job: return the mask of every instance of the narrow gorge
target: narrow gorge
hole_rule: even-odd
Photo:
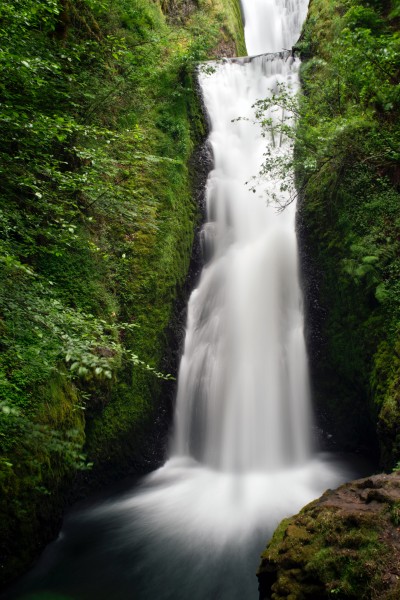
[[[7,583],[28,566],[36,551],[57,531],[57,518],[66,499],[86,498],[89,489],[129,476],[128,481],[69,509],[57,539],[47,546],[34,568],[8,589],[4,599],[121,600],[214,600],[358,598],[397,598],[398,582],[400,487],[397,473],[350,481],[373,472],[378,461],[390,471],[398,463],[399,413],[397,398],[397,271],[398,131],[393,115],[398,104],[399,37],[392,33],[399,17],[393,4],[380,11],[372,4],[295,0],[242,0],[243,40],[238,3],[122,3],[114,12],[92,2],[53,7],[49,0],[42,16],[49,25],[46,39],[31,13],[37,47],[21,66],[40,74],[19,84],[30,91],[33,112],[48,70],[51,84],[63,69],[73,83],[68,63],[94,65],[96,45],[103,43],[98,79],[77,80],[78,100],[65,82],[55,96],[72,110],[68,124],[40,99],[45,114],[35,121],[30,113],[6,115],[7,128],[27,130],[18,142],[18,160],[28,162],[35,146],[28,131],[48,127],[49,139],[40,156],[54,174],[48,182],[39,166],[34,180],[25,179],[28,223],[7,213],[6,276],[11,283],[2,296],[5,318],[1,342],[11,348],[4,364],[6,395],[0,401],[5,452],[2,460],[4,577]],[[40,252],[31,250],[39,208],[28,203],[33,195],[41,207],[42,197],[48,198],[48,227],[38,239]],[[93,82],[101,93],[101,76],[109,86],[101,101],[108,104],[103,116],[89,90]],[[32,58],[50,42],[53,62]],[[11,163],[9,192],[22,171]],[[10,55],[28,50],[10,42]],[[83,115],[76,107],[86,98],[90,101]],[[43,354],[42,371],[29,372]],[[198,232],[188,267],[195,226]],[[29,313],[27,334],[22,324]],[[205,209],[194,206],[193,195]],[[26,552],[18,553],[26,538]]]

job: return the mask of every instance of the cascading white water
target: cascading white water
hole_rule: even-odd
[[[290,145],[260,136],[260,125],[255,125],[253,104],[277,89],[278,82],[297,90],[297,61],[287,54],[259,56],[251,60],[237,60],[216,65],[214,74],[202,73],[200,80],[211,123],[210,141],[214,158],[214,166],[207,183],[207,204],[208,220],[202,232],[206,256],[213,254],[189,303],[186,341],[179,376],[174,452],[181,455],[192,455],[202,463],[226,471],[272,470],[310,457],[310,418],[306,350],[304,342],[302,304],[298,278],[297,251],[293,204],[279,214],[273,206],[267,206],[265,193],[252,194],[244,183],[259,172],[266,143],[280,146],[277,151],[290,151]],[[235,121],[239,116],[247,120]]]
[[[287,52],[223,62],[199,74],[202,92],[211,123],[210,143],[215,164],[207,183],[207,222],[202,231],[205,256],[213,255],[189,301],[186,342],[180,368],[173,454],[194,457],[203,464],[225,471],[247,472],[261,469],[269,471],[310,458],[310,419],[307,361],[303,332],[302,302],[298,279],[297,250],[293,204],[280,214],[266,202],[269,198],[254,188],[255,196],[244,183],[259,173],[266,144],[277,147],[276,152],[292,151],[285,140],[266,139],[254,121],[254,103],[278,90],[280,84],[296,93],[298,86],[298,62]],[[260,54],[292,46],[298,36],[307,8],[307,0],[248,0],[243,2],[246,42],[251,54]],[[270,193],[278,187],[280,182],[270,181],[265,184]]]
[[[153,600],[249,600],[257,598],[256,569],[259,555],[277,523],[319,495],[323,490],[351,477],[355,472],[326,455],[317,454],[310,444],[311,416],[309,402],[307,363],[303,332],[302,298],[299,283],[294,204],[279,214],[267,204],[268,192],[279,190],[279,181],[268,181],[253,194],[245,183],[259,172],[266,144],[280,146],[276,152],[291,152],[288,143],[262,137],[260,128],[252,123],[254,102],[272,93],[280,82],[297,91],[299,62],[289,52],[246,59],[223,60],[200,74],[200,81],[211,124],[210,142],[215,164],[209,176],[206,189],[208,217],[201,236],[208,261],[189,302],[186,341],[179,373],[177,408],[170,460],[122,499],[80,513],[72,521],[72,527],[89,535],[103,533],[98,542],[84,560],[78,555],[77,582],[72,578],[76,549],[82,547],[76,534],[59,543],[59,552],[66,555],[68,578],[61,590],[71,591],[78,599]],[[246,43],[251,54],[282,50],[296,42],[306,11],[307,0],[242,0],[245,20]],[[117,585],[110,564],[111,548],[121,569]],[[87,574],[95,569],[96,577],[87,579]]]
[[[298,39],[302,25],[307,14],[308,0],[241,0],[245,29],[245,37],[248,54],[251,56],[291,49]]]

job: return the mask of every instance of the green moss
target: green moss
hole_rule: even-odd
[[[0,205],[1,250],[0,321],[0,461],[2,557],[1,573],[5,580],[27,565],[34,552],[51,533],[62,502],[60,489],[87,460],[93,461],[98,478],[103,469],[119,465],[119,472],[138,463],[160,403],[161,384],[146,364],[158,372],[167,351],[167,331],[175,301],[187,274],[198,210],[193,201],[190,157],[206,132],[194,74],[197,62],[227,53],[245,53],[239,2],[235,0],[153,2],[149,0],[85,1],[55,3],[24,1],[24,19],[20,19],[20,5],[7,0],[2,8],[8,25],[2,28],[2,65],[4,72],[0,86],[10,108],[1,123],[0,154],[7,164]],[[49,526],[39,533],[47,509]],[[15,547],[24,538],[24,553]]]
[[[247,53],[245,44],[241,10],[240,3],[238,0],[220,0],[216,4],[220,6],[220,11],[226,20],[226,27],[227,33],[226,37],[233,39],[236,45],[236,49],[238,56],[245,56]]]
[[[322,319],[321,337],[324,341],[313,372],[319,411],[326,414],[339,444],[348,448],[375,449],[374,437],[378,432],[382,464],[388,469],[398,461],[400,416],[397,391],[399,378],[397,351],[400,317],[398,183],[397,173],[398,153],[387,153],[386,144],[398,139],[398,117],[400,109],[393,77],[398,67],[398,37],[393,23],[381,6],[366,7],[357,0],[312,0],[299,45],[305,61],[300,69],[304,94],[297,144],[297,177],[303,197],[300,211],[305,240],[319,276],[319,300],[326,313]],[[393,59],[381,58],[393,50]],[[354,422],[359,423],[354,436]]]
[[[392,504],[390,508],[390,517],[391,521],[396,528],[400,525],[400,501],[397,501]]]
[[[387,566],[390,551],[380,540],[378,536],[384,521],[375,516],[363,515],[351,516],[351,523],[339,510],[320,507],[314,502],[300,512],[298,516],[284,521],[277,530],[262,557],[262,561],[258,574],[261,578],[273,568],[276,572],[275,581],[272,585],[272,599],[278,600],[292,596],[294,598],[325,598],[332,597],[365,599],[370,597],[370,589],[379,590],[384,586],[383,575]]]
[[[0,541],[2,577],[5,582],[28,565],[40,544],[40,539],[47,540],[54,534],[64,504],[61,493],[65,485],[70,481],[79,462],[83,464],[81,449],[85,439],[83,411],[75,387],[60,375],[55,375],[45,384],[38,385],[34,391],[38,408],[29,420],[25,417],[8,415],[8,436],[7,453],[0,462]],[[38,522],[42,526],[38,530]]]

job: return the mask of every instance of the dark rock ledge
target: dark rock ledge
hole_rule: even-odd
[[[348,483],[333,491],[329,489],[317,500],[306,506],[298,515],[282,521],[262,556],[262,561],[258,571],[260,600],[322,600],[326,598],[345,599],[400,600],[400,472],[389,475],[381,474]]]

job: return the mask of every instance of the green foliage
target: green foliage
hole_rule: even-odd
[[[274,136],[286,136],[294,144],[294,155],[276,155],[267,152],[261,175],[272,174],[281,179],[281,194],[271,199],[282,209],[299,195],[301,218],[304,232],[321,274],[320,300],[327,310],[323,334],[327,341],[326,350],[319,359],[314,372],[319,402],[336,422],[336,436],[346,444],[370,444],[369,419],[376,420],[381,442],[381,457],[384,465],[390,467],[400,459],[398,392],[399,371],[397,355],[400,315],[399,177],[400,101],[400,37],[387,8],[370,3],[315,0],[310,7],[309,15],[297,47],[306,59],[301,68],[302,94],[295,100],[288,89],[282,88],[272,97],[257,104],[257,117],[267,131],[272,127],[271,111],[285,111],[285,117],[274,124]],[[352,419],[362,420],[364,430],[357,440],[352,433]]]
[[[294,174],[295,172],[294,165],[293,148],[297,132],[296,122],[300,115],[299,100],[290,87],[278,82],[276,91],[266,98],[258,100],[253,106],[254,110],[254,122],[260,125],[263,137],[267,137],[270,141],[264,153],[264,160],[258,175],[253,177],[247,184],[251,184],[250,188],[253,192],[257,191],[255,185],[266,178],[279,182],[277,191],[268,191],[267,202],[282,211],[297,198],[297,192]]]
[[[195,143],[205,134],[201,111],[194,92],[193,72],[197,62],[213,55],[221,41],[232,43],[232,32],[241,27],[237,0],[226,0],[230,18],[222,16],[223,5],[215,1],[186,9],[170,2],[166,19],[158,2],[141,0],[4,0],[0,6],[0,383],[0,479],[1,555],[19,555],[10,534],[16,523],[28,547],[21,560],[27,562],[34,547],[44,493],[50,513],[60,501],[56,491],[65,480],[87,464],[116,461],[126,453],[134,461],[149,422],[153,419],[160,379],[172,379],[159,368],[166,347],[165,330],[169,322],[176,293],[187,272],[196,213],[191,196],[188,162]],[[22,566],[17,559],[0,570],[6,579]]]

